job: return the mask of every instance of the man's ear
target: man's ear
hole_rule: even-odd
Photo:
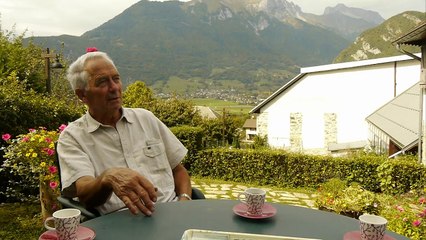
[[[81,101],[85,103],[86,98],[86,94],[85,90],[81,89],[76,89],[75,92],[78,97]]]

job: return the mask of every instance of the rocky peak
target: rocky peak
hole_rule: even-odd
[[[324,16],[336,14],[339,14],[347,16],[356,19],[362,19],[368,22],[374,23],[375,24],[379,24],[383,22],[384,20],[380,15],[379,13],[373,11],[361,9],[361,8],[348,7],[342,3],[338,4],[334,7],[327,7],[324,12]]]
[[[261,3],[264,7],[262,10],[278,19],[282,20],[287,18],[288,17],[294,17],[296,18],[301,11],[300,7],[297,5],[291,2],[289,2],[285,0],[262,0]]]

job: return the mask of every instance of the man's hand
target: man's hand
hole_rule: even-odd
[[[157,199],[156,189],[150,181],[145,178],[135,171],[127,168],[114,168],[108,170],[104,172],[103,184],[111,186],[113,192],[120,198],[133,214],[137,214],[140,210],[144,215],[151,216],[155,209],[155,203]]]

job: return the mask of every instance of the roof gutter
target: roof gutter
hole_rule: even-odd
[[[397,50],[404,54],[405,54],[411,57],[416,60],[420,61],[421,63],[421,57],[416,56],[416,55],[405,50],[401,48],[401,44],[397,43],[399,44],[396,44],[396,46]]]

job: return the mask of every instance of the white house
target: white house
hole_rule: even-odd
[[[257,133],[262,136],[267,135],[269,145],[276,148],[285,148],[289,150],[320,154],[325,154],[334,151],[356,148],[362,148],[367,144],[368,136],[368,125],[365,118],[380,107],[419,81],[420,73],[420,62],[407,55],[392,57],[303,68],[301,73],[275,92],[265,100],[251,110],[251,114],[257,114]]]
[[[257,136],[256,123],[256,119],[254,118],[250,118],[252,119],[246,119],[245,123],[244,123],[243,127],[242,127],[245,132],[245,138],[242,140],[245,142],[253,142],[255,136]]]

